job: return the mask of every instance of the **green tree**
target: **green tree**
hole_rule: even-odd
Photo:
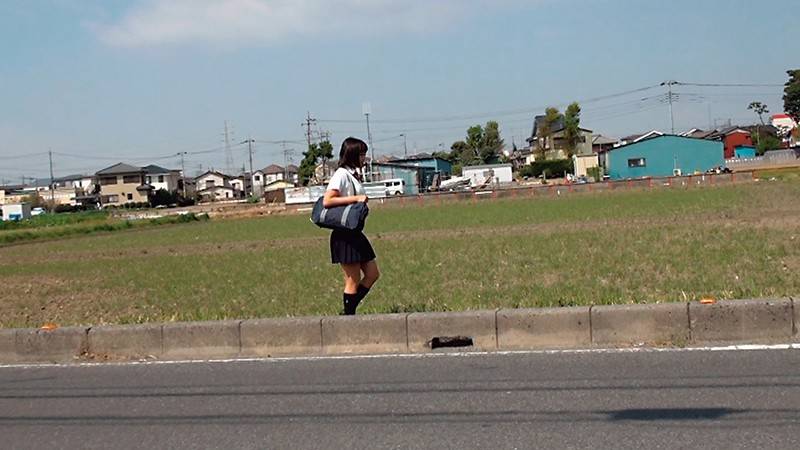
[[[501,153],[504,147],[504,141],[501,137],[498,121],[488,121],[484,127],[483,140],[483,144],[478,156],[483,163],[489,163]]]
[[[544,159],[545,153],[550,145],[550,139],[553,133],[553,129],[560,120],[562,120],[562,115],[556,107],[548,107],[545,111],[544,119],[537,129],[537,139],[535,148],[536,148],[541,158]]]
[[[306,187],[310,181],[315,175],[316,166],[323,153],[319,145],[312,143],[306,152],[303,152],[303,159],[298,169],[298,176],[300,184]]]
[[[767,105],[757,101],[754,101],[749,104],[747,108],[749,110],[753,110],[757,115],[761,124],[761,125],[765,125],[763,118],[763,114],[765,114],[769,112]],[[757,140],[756,147],[758,148],[761,146],[760,141],[760,130],[757,125],[756,130],[756,136]]]
[[[566,108],[564,115],[564,138],[566,147],[565,148],[567,157],[571,158],[576,152],[581,137],[580,126],[580,118],[581,108],[577,102],[573,102]]]
[[[790,78],[785,85],[783,98],[784,104],[784,111],[797,122],[800,123],[800,69],[786,71]]]

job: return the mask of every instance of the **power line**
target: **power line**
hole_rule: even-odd
[[[784,87],[783,84],[744,84],[746,83],[738,84],[712,83],[696,83],[678,82],[674,83],[678,85],[688,86],[711,87]]]

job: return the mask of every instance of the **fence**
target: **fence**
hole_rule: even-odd
[[[476,202],[489,199],[540,198],[548,198],[579,194],[636,190],[673,189],[685,189],[701,186],[724,186],[752,182],[755,177],[753,172],[736,172],[734,173],[708,174],[693,175],[678,177],[668,177],[637,179],[580,184],[556,184],[529,186],[512,186],[476,191],[430,193],[411,196],[395,197],[371,200],[370,205],[396,205],[401,206],[422,205],[438,205],[446,202],[463,201]]]
[[[764,155],[751,158],[745,158],[729,159],[725,161],[726,168],[736,171],[745,171],[760,168],[783,167],[800,166],[800,147],[793,149],[768,151]]]

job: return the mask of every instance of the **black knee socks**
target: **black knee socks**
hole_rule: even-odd
[[[343,293],[343,299],[344,315],[354,315],[357,307],[363,299],[369,292],[370,288],[365,287],[362,285],[358,285],[357,293],[353,294]]]

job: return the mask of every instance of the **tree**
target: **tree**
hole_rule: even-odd
[[[502,152],[504,145],[504,141],[501,137],[498,122],[494,121],[489,121],[484,128],[483,144],[478,156],[484,164],[489,162]]]
[[[763,119],[763,114],[769,113],[769,109],[768,109],[767,105],[757,101],[754,101],[749,104],[747,108],[749,110],[753,110],[757,115],[762,125],[766,125]]]
[[[763,115],[769,112],[767,105],[757,101],[754,101],[749,104],[747,108],[749,110],[753,110],[757,114],[760,121],[761,125],[764,125]],[[757,143],[756,145],[758,149],[760,146],[760,131],[757,125],[756,132]]]
[[[308,150],[303,153],[303,159],[298,169],[298,176],[300,184],[304,186],[307,186],[311,179],[315,176],[316,166],[318,161],[322,154],[322,151],[316,143],[313,143],[308,146]]]
[[[795,122],[800,123],[800,69],[786,71],[790,78],[785,85],[783,98],[784,102],[784,112],[793,118]]]
[[[571,158],[576,152],[581,137],[580,126],[580,116],[581,110],[579,104],[576,102],[572,102],[567,108],[564,115],[564,138],[566,146],[566,151],[567,157]]]
[[[475,125],[468,128],[465,140],[460,140],[455,142],[451,145],[451,149],[448,160],[452,163],[461,165],[482,164],[488,163],[495,159],[502,150],[504,146],[504,141],[501,137],[499,125],[496,121],[488,121],[485,126]]]
[[[537,136],[536,149],[538,150],[543,160],[545,153],[549,147],[552,130],[563,117],[562,115],[556,107],[548,107],[545,111],[545,115],[543,121],[537,129]]]

